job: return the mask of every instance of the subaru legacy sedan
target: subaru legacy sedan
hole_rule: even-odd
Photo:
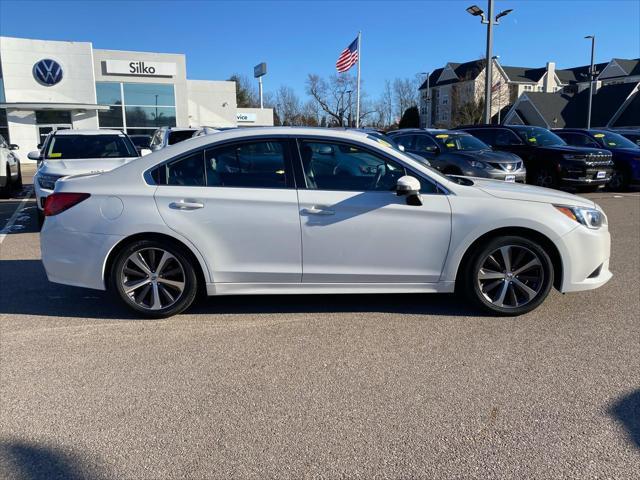
[[[125,304],[143,316],[164,317],[182,312],[192,304],[199,290],[211,295],[266,294],[436,292],[461,292],[477,306],[497,315],[516,315],[529,312],[541,304],[553,286],[564,293],[597,288],[609,280],[610,238],[605,213],[593,201],[559,191],[502,181],[445,176],[366,132],[285,127],[230,130],[176,144],[105,173],[60,179],[45,204],[45,222],[41,235],[42,259],[50,282],[115,292]]]

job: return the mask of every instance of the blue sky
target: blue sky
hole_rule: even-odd
[[[363,88],[374,98],[382,90],[385,79],[410,76],[442,66],[448,61],[461,62],[483,57],[486,31],[479,21],[465,12],[465,8],[475,2],[486,10],[486,0],[410,1],[232,1],[44,1],[40,2],[0,0],[0,34],[7,36],[60,40],[91,41],[96,48],[186,53],[189,79],[227,79],[234,71],[251,77],[253,65],[266,60],[269,68],[264,90],[273,90],[283,84],[292,86],[302,96],[307,73],[332,75],[338,54],[353,40],[359,29],[363,32],[362,59]],[[608,61],[611,57],[640,58],[640,0],[496,0],[496,10],[515,9],[495,30],[494,54],[506,65],[539,67],[551,59],[561,68],[586,64],[589,60],[589,42],[582,37],[594,33],[597,37],[596,61]]]

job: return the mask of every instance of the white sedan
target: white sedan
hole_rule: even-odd
[[[100,290],[111,289],[130,307],[143,316],[164,317],[186,310],[201,289],[210,295],[319,293],[462,292],[477,306],[496,314],[518,315],[532,310],[541,304],[553,286],[563,293],[597,288],[609,280],[610,237],[605,214],[593,201],[559,191],[484,179],[446,177],[366,132],[283,127],[228,130],[171,146],[100,175],[60,179],[45,204],[46,220],[41,235],[42,258],[49,281]]]
[[[29,152],[28,158],[39,161],[37,172],[34,177],[34,186],[38,211],[39,221],[43,222],[43,214],[45,199],[52,193],[57,180],[66,176],[102,172],[110,170],[138,158],[138,153],[134,145],[128,136],[117,130],[74,130],[70,129],[55,131],[48,135],[40,151]]]

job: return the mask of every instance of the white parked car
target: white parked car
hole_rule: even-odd
[[[138,158],[138,152],[129,138],[121,132],[116,130],[60,130],[49,134],[42,146],[42,150],[28,153],[30,158],[39,160],[39,167],[34,177],[34,185],[40,222],[44,217],[43,213],[45,200],[53,191],[56,181],[65,176],[92,173],[101,173],[115,168]]]
[[[22,187],[22,178],[20,160],[14,151],[18,149],[18,146],[14,144],[8,144],[4,138],[0,134],[0,197],[9,197],[12,189]]]
[[[228,130],[175,145],[100,175],[60,179],[45,205],[46,220],[41,235],[42,258],[49,281],[101,290],[113,289],[127,305],[143,316],[162,317],[178,313],[190,306],[199,288],[211,295],[320,293],[463,292],[477,305],[495,314],[514,315],[525,313],[540,305],[554,285],[562,293],[597,288],[609,280],[610,238],[605,214],[593,201],[559,191],[486,179],[449,178],[411,158],[380,139],[362,132],[282,127]]]
[[[151,139],[150,146],[150,151],[156,151],[189,139],[199,130],[195,128],[163,127],[159,127],[154,133]]]

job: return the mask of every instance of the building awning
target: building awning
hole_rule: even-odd
[[[13,103],[0,103],[0,108],[7,109],[28,111],[49,110],[81,110],[79,111],[95,110],[102,111],[109,110],[110,107],[106,105],[75,103],[50,103],[28,102],[17,102]]]

